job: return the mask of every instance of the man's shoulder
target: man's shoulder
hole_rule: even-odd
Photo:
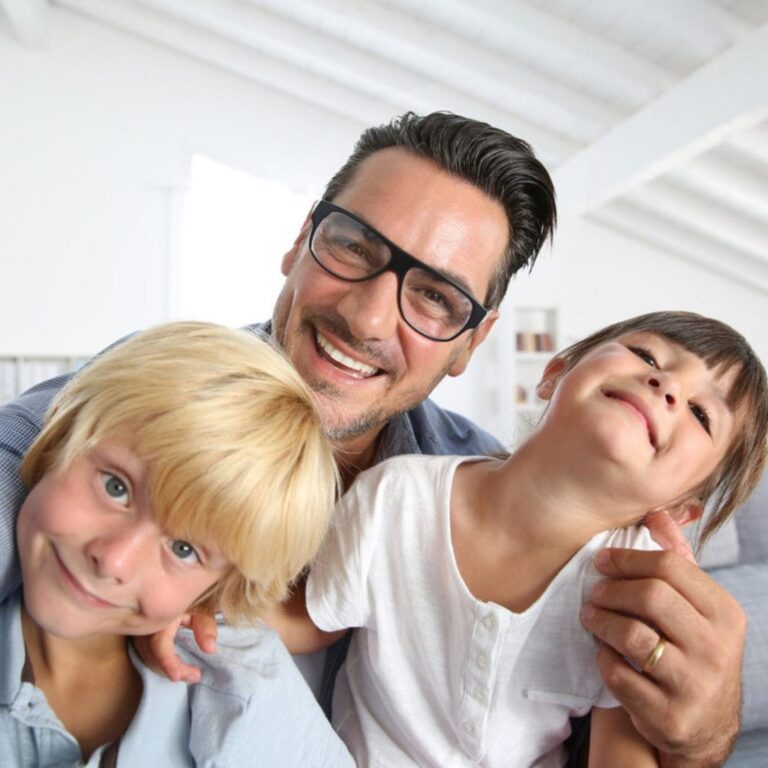
[[[480,455],[502,451],[504,447],[495,437],[466,417],[441,407],[431,399],[427,399],[417,407],[407,412],[405,416],[409,421],[422,453],[438,455],[450,454],[463,455]]]

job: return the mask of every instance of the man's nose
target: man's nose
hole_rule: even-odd
[[[134,577],[141,567],[145,567],[151,563],[158,550],[159,536],[155,526],[148,522],[131,520],[106,533],[93,538],[86,547],[86,553],[95,572],[99,577],[125,583]]]
[[[361,283],[348,283],[346,293],[337,306],[338,311],[345,320],[352,334],[359,340],[380,340],[389,339],[395,334],[400,317],[398,305],[398,279],[394,272],[385,272],[375,278]]]
[[[663,397],[668,405],[673,406],[679,402],[680,398],[680,385],[676,377],[668,373],[659,371],[647,377],[647,383],[658,395]]]

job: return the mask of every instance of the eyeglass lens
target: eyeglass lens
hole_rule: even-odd
[[[341,279],[352,281],[362,281],[383,269],[393,256],[390,247],[373,232],[360,223],[337,210],[324,217],[316,229],[311,244],[313,254],[325,269]],[[400,292],[400,308],[405,320],[418,331],[436,339],[448,339],[464,328],[472,312],[472,303],[467,296],[436,273],[412,265],[401,279]]]

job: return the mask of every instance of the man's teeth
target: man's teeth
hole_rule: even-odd
[[[378,369],[356,360],[346,355],[336,348],[326,339],[319,334],[316,335],[317,342],[322,349],[331,359],[347,368],[360,373],[365,376],[370,376],[377,373]]]

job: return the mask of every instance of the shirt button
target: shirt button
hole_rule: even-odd
[[[489,614],[481,621],[487,630],[492,631],[495,629],[496,624],[496,620],[493,614]]]
[[[488,666],[488,659],[486,655],[482,652],[478,652],[476,656],[476,662],[478,667],[482,670],[487,670]]]
[[[474,692],[474,698],[481,704],[485,704],[487,701],[487,696],[486,692],[484,688],[478,686]]]
[[[475,725],[473,721],[467,720],[462,725],[465,732],[470,735],[474,735],[475,731]]]

